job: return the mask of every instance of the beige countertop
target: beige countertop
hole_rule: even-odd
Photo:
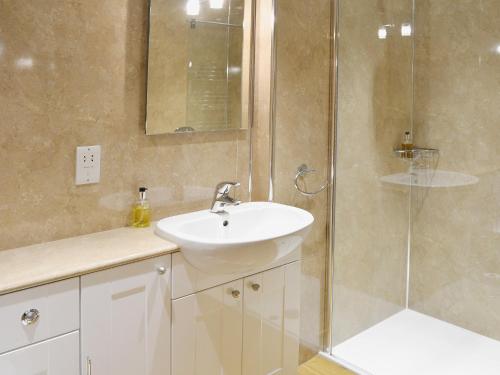
[[[40,244],[8,250],[0,251],[0,295],[19,290],[55,281],[78,276],[119,265],[170,253],[178,250],[178,246],[162,239],[154,234],[154,224],[149,228],[140,229],[134,228],[122,228],[101,232]]]

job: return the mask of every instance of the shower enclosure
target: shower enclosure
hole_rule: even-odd
[[[336,93],[335,104],[335,180],[331,191],[334,198],[329,316],[330,330],[326,351],[335,360],[363,374],[385,375],[398,374],[500,374],[500,21],[500,0],[338,0],[334,2],[335,24]],[[410,151],[401,150],[404,132],[411,132]]]

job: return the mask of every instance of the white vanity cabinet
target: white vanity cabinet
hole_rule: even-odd
[[[0,296],[0,354],[0,375],[79,375],[79,282],[78,277]]]
[[[172,305],[172,375],[265,375],[269,374],[296,375],[298,363],[299,335],[299,318],[300,262],[295,262],[173,300]]]
[[[269,270],[257,269],[255,274],[223,275],[206,274],[194,268],[178,253],[155,257],[61,281],[0,296],[0,375],[267,375],[271,374],[296,375],[298,366],[300,299],[300,261],[296,260],[272,265]]]
[[[297,374],[299,347],[300,285],[300,262],[296,262],[245,278],[244,282],[243,351],[242,375],[265,375],[269,374],[292,375]]]
[[[170,274],[171,268],[169,255],[85,275],[81,277],[81,357],[82,375],[170,375],[170,307],[171,301]]]
[[[80,375],[79,348],[79,336],[78,332],[73,332],[68,334],[15,350],[0,356],[0,374],[5,375],[39,375],[44,374],[53,375]]]
[[[172,374],[185,375],[219,375],[223,374],[236,375],[241,374],[242,340],[243,281],[239,280],[177,299],[172,302]]]

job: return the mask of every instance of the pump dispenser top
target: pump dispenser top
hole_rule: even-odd
[[[147,198],[147,187],[139,187],[139,197],[138,201],[134,204],[132,212],[132,226],[138,228],[142,228],[149,227],[151,222],[151,209],[150,204]]]

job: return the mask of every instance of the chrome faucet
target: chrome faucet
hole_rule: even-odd
[[[240,186],[240,182],[222,182],[217,184],[214,195],[210,211],[213,213],[221,213],[225,212],[224,207],[232,205],[239,205],[241,202],[234,199],[229,196],[229,194],[232,189]]]

